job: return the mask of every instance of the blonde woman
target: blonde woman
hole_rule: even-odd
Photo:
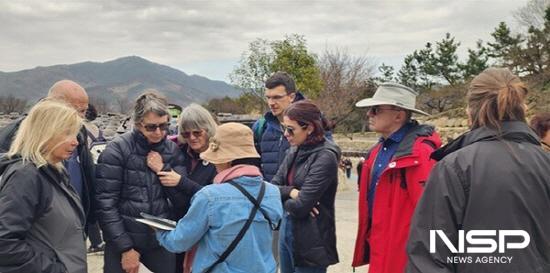
[[[22,123],[8,152],[0,160],[0,272],[15,272],[82,273],[87,272],[86,255],[84,231],[85,215],[78,195],[69,182],[67,174],[61,162],[69,158],[78,145],[77,136],[83,122],[76,110],[62,102],[47,100],[36,104]]]

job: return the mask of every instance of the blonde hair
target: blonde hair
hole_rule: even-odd
[[[50,164],[60,170],[63,168],[61,163],[53,163],[50,158],[51,154],[61,143],[54,143],[53,148],[50,144],[55,138],[64,135],[77,135],[82,125],[82,120],[75,109],[61,101],[52,99],[46,99],[36,104],[30,111],[28,115],[22,122],[16,134],[7,154],[10,157],[18,155],[25,161],[33,162],[38,168],[48,164]]]
[[[472,123],[472,128],[482,127],[483,126],[499,130],[502,121],[525,121],[525,106],[524,101],[528,91],[520,79],[506,68],[488,68],[473,79],[470,85],[467,97],[469,113]]]

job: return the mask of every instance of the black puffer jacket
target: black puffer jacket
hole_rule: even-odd
[[[483,127],[472,130],[432,154],[433,159],[440,160],[434,167],[428,181],[423,195],[416,209],[411,225],[410,236],[407,249],[409,260],[406,272],[414,273],[527,272],[534,273],[550,272],[550,154],[542,150],[538,138],[523,121],[503,122],[500,136],[495,130]],[[463,229],[466,234],[471,230],[497,230],[495,236],[484,236],[499,242],[500,230],[525,230],[530,236],[530,242],[527,247],[520,249],[508,249],[501,253],[495,247],[495,253],[464,253],[453,254],[439,238],[435,242],[435,253],[430,253],[430,230],[443,230],[453,246],[457,246],[459,235],[458,231]],[[504,259],[505,263],[482,262],[486,257],[511,257],[512,260]],[[522,242],[523,238],[514,236],[508,239],[509,242]],[[466,249],[472,246],[466,241]],[[491,246],[487,242],[482,247]]]
[[[290,148],[276,175],[271,182],[279,186],[286,211],[291,215],[293,223],[293,237],[294,260],[296,266],[326,266],[338,263],[338,255],[336,245],[335,216],[335,196],[338,184],[338,164],[340,157],[340,150],[332,141],[326,140],[320,144],[295,147]],[[293,186],[288,186],[287,177],[293,165],[295,166]],[[300,190],[299,200],[290,199],[289,193],[294,188]],[[314,206],[321,212],[315,217],[309,216]]]
[[[213,180],[217,173],[216,169],[214,165],[201,159],[198,154],[191,150],[187,144],[181,146],[181,151],[185,158],[185,167],[188,172],[187,176],[183,175],[179,184],[175,187],[176,191],[170,190],[170,199],[173,203],[174,207],[174,218],[177,220],[182,218],[187,212],[190,206],[191,199],[193,195],[205,186],[213,183]]]
[[[146,159],[148,153],[153,150],[161,154],[164,164],[163,170],[174,169],[180,173],[184,172],[184,158],[176,144],[165,139],[155,145],[150,145],[144,136],[135,129],[120,136],[109,143],[98,159],[97,172],[97,182],[96,193],[99,221],[103,231],[105,240],[108,244],[113,244],[118,251],[123,252],[132,248],[143,249],[149,249],[158,246],[154,233],[151,228],[133,220],[140,217],[140,212],[143,212],[165,218],[171,218],[171,206],[168,197],[173,189],[163,187],[155,173],[147,166]]]

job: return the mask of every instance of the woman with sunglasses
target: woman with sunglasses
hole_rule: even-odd
[[[106,243],[104,255],[104,272],[115,273],[129,273],[138,272],[140,262],[154,272],[163,272],[172,273],[175,269],[175,255],[160,247],[151,228],[133,220],[140,217],[141,212],[165,218],[172,218],[172,208],[167,200],[172,189],[163,186],[157,174],[161,171],[178,170],[181,174],[185,173],[183,156],[176,144],[166,139],[170,116],[167,105],[166,100],[156,92],[146,92],[138,97],[134,107],[133,120],[135,125],[133,130],[121,135],[109,143],[98,159],[96,196],[98,209],[98,217]],[[163,159],[164,164],[157,171],[148,167],[148,156],[153,152],[158,153]]]
[[[340,156],[340,150],[332,141],[325,139],[325,130],[329,130],[327,121],[323,117],[318,107],[310,101],[301,101],[293,104],[286,109],[284,115],[284,135],[291,146],[288,153],[272,181],[279,187],[286,212],[280,230],[279,248],[281,273],[287,273],[318,272],[322,273],[326,272],[327,267],[338,262],[336,243],[334,204],[338,181],[338,164]]]
[[[212,184],[213,180],[216,175],[216,169],[214,165],[201,159],[198,155],[208,149],[210,138],[214,136],[217,125],[209,111],[197,104],[191,104],[181,112],[178,124],[180,134],[171,140],[177,143],[185,157],[185,167],[188,173],[188,176],[183,176],[172,170],[167,172],[161,171],[157,173],[162,184],[167,187],[171,187],[176,190],[171,198],[173,202],[175,214],[175,219],[181,219],[189,210],[191,199],[196,192],[206,185]],[[183,272],[184,256],[187,255],[185,262],[186,268],[190,268],[193,254],[196,251],[192,250],[186,253],[180,253],[176,255],[176,273]],[[155,169],[161,169],[163,165],[162,157],[157,153],[152,153],[149,157],[148,163],[150,168]]]

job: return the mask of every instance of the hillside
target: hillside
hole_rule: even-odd
[[[239,91],[223,81],[216,81],[200,76],[187,74],[179,70],[164,65],[158,64],[136,56],[131,56],[101,63],[93,62],[86,62],[74,64],[43,67],[14,72],[0,72],[0,96],[12,95],[18,98],[27,99],[31,103],[46,95],[48,88],[55,82],[61,79],[71,79],[85,87],[91,97],[100,97],[107,101],[115,101],[115,95],[127,97],[132,100],[145,89],[151,88],[159,90],[167,96],[172,103],[184,105],[194,102],[202,103],[212,98],[228,96],[235,97],[239,95]]]

